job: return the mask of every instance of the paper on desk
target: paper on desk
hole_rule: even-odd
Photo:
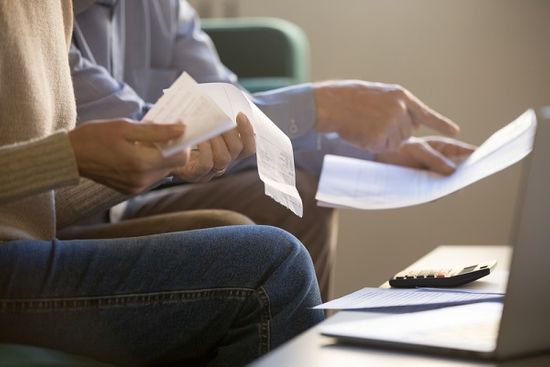
[[[342,297],[314,307],[316,309],[342,309],[346,310],[359,309],[375,309],[379,310],[388,309],[408,308],[421,307],[429,308],[431,306],[447,306],[487,301],[497,301],[503,298],[503,294],[495,293],[484,293],[471,290],[451,289],[418,288],[414,289],[395,288],[363,288],[363,289]]]
[[[329,155],[325,156],[316,198],[321,206],[346,207],[365,209],[384,209],[411,206],[435,200],[449,194],[503,169],[519,161],[529,154],[532,149],[534,135],[536,127],[536,119],[534,111],[528,110],[511,123],[495,133],[480,146],[471,156],[458,166],[457,170],[451,176],[442,176],[432,172],[363,160],[345,157]]]
[[[237,126],[236,122],[229,116],[209,97],[200,89],[198,85],[187,73],[183,73],[160,98],[142,119],[158,123],[174,123],[180,121],[186,124],[186,129],[182,138],[158,146],[164,156],[170,156],[176,152],[195,145],[218,135]]]
[[[237,116],[238,112],[245,112],[253,127],[255,136],[257,164],[260,179],[264,182],[266,194],[292,211],[301,218],[303,214],[303,207],[301,199],[295,185],[295,174],[293,148],[290,140],[255,104],[251,102],[241,90],[231,84],[219,83],[208,83],[200,86],[203,91],[212,98],[225,113],[233,118]]]

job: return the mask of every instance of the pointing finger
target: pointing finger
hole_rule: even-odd
[[[460,130],[458,125],[446,117],[433,110],[427,106],[410,92],[405,91],[405,99],[408,110],[415,125],[423,125],[428,127],[445,135],[454,136],[459,133]]]

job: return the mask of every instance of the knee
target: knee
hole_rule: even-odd
[[[259,236],[263,237],[262,245],[263,247],[262,252],[270,253],[277,257],[296,257],[298,258],[309,257],[307,251],[301,242],[292,234],[283,229],[274,226],[264,225],[257,225],[255,228]]]
[[[279,271],[284,272],[289,279],[288,286],[303,284],[305,282],[309,284],[317,282],[312,260],[308,251],[302,243],[294,236],[288,232],[277,227],[265,226],[256,226],[267,241],[264,242],[261,252],[265,254],[271,254],[271,263],[279,267]]]

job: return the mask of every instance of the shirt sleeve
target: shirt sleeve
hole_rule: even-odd
[[[124,117],[134,119],[139,121],[150,107],[131,87],[124,83],[116,80],[109,74],[107,70],[91,61],[83,56],[81,51],[73,44],[70,49],[69,56],[71,71],[77,104],[78,121],[82,122],[95,119]]]
[[[211,39],[201,28],[200,18],[192,7],[186,1],[173,1],[169,4],[177,9],[165,9],[164,14],[176,14],[176,16],[165,16],[163,21],[169,23],[168,27],[152,26],[152,32],[160,32],[163,28],[176,29],[172,59],[175,67],[187,72],[196,80],[201,83],[212,82],[225,82],[237,85],[237,76],[222,63]],[[159,35],[153,34],[153,38],[163,38]],[[161,19],[161,17],[157,17],[154,19]],[[160,3],[156,6],[162,6]],[[170,5],[165,2],[166,6]]]

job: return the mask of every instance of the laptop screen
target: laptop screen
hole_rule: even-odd
[[[545,350],[550,350],[550,289],[550,129],[550,106],[537,111],[537,129],[532,153],[525,162],[516,214],[516,226],[513,238],[513,253],[510,273],[497,346],[497,355],[503,357]]]

